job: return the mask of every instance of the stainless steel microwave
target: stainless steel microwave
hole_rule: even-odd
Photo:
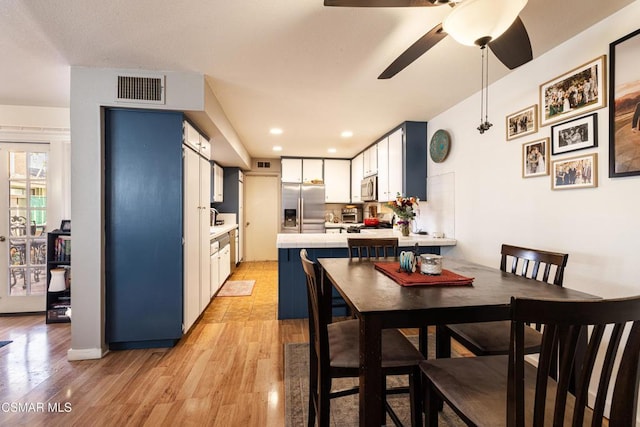
[[[377,175],[364,178],[361,183],[361,201],[377,201]]]

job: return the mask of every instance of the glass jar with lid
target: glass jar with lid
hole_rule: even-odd
[[[422,274],[433,275],[440,275],[442,272],[442,256],[435,254],[421,254],[420,257],[420,271]]]

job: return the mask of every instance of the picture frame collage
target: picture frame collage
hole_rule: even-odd
[[[557,156],[598,147],[598,115],[593,111],[607,106],[606,67],[606,55],[602,55],[548,81],[539,86],[539,104],[529,106],[506,117],[506,140],[510,141],[517,138],[538,133],[539,128],[550,126],[550,137],[543,136],[522,144],[522,178],[550,176],[551,190],[558,190],[597,187],[597,152],[560,158],[551,160],[551,156]]]

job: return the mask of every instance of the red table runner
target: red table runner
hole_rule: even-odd
[[[441,275],[426,275],[419,272],[411,273],[399,272],[399,262],[374,262],[375,268],[391,278],[399,284],[403,286],[432,285],[448,286],[455,285],[472,285],[473,278],[463,276],[445,269],[443,269]]]

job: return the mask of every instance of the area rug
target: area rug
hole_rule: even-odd
[[[307,425],[308,409],[308,360],[309,354],[308,343],[285,343],[284,356],[285,386],[285,427],[302,427]],[[353,395],[332,399],[330,403],[331,416],[330,427],[357,427],[359,423],[359,408],[358,395]],[[408,394],[387,397],[390,404],[404,425],[410,425],[410,407]],[[446,427],[461,427],[465,425],[446,404],[439,416],[439,425]],[[356,379],[333,379],[333,389],[348,388],[358,383]],[[396,377],[388,377],[387,386],[394,387],[408,384],[406,375]],[[430,333],[429,354],[433,358],[434,344]],[[417,336],[413,336],[409,338],[417,346]],[[394,425],[391,420],[387,415],[387,425]]]
[[[0,348],[5,346],[6,345],[10,344],[13,341],[9,340],[7,341],[0,341]]]
[[[228,281],[223,285],[222,289],[218,292],[217,296],[251,296],[252,292],[255,282],[255,280],[243,280],[239,281]]]

